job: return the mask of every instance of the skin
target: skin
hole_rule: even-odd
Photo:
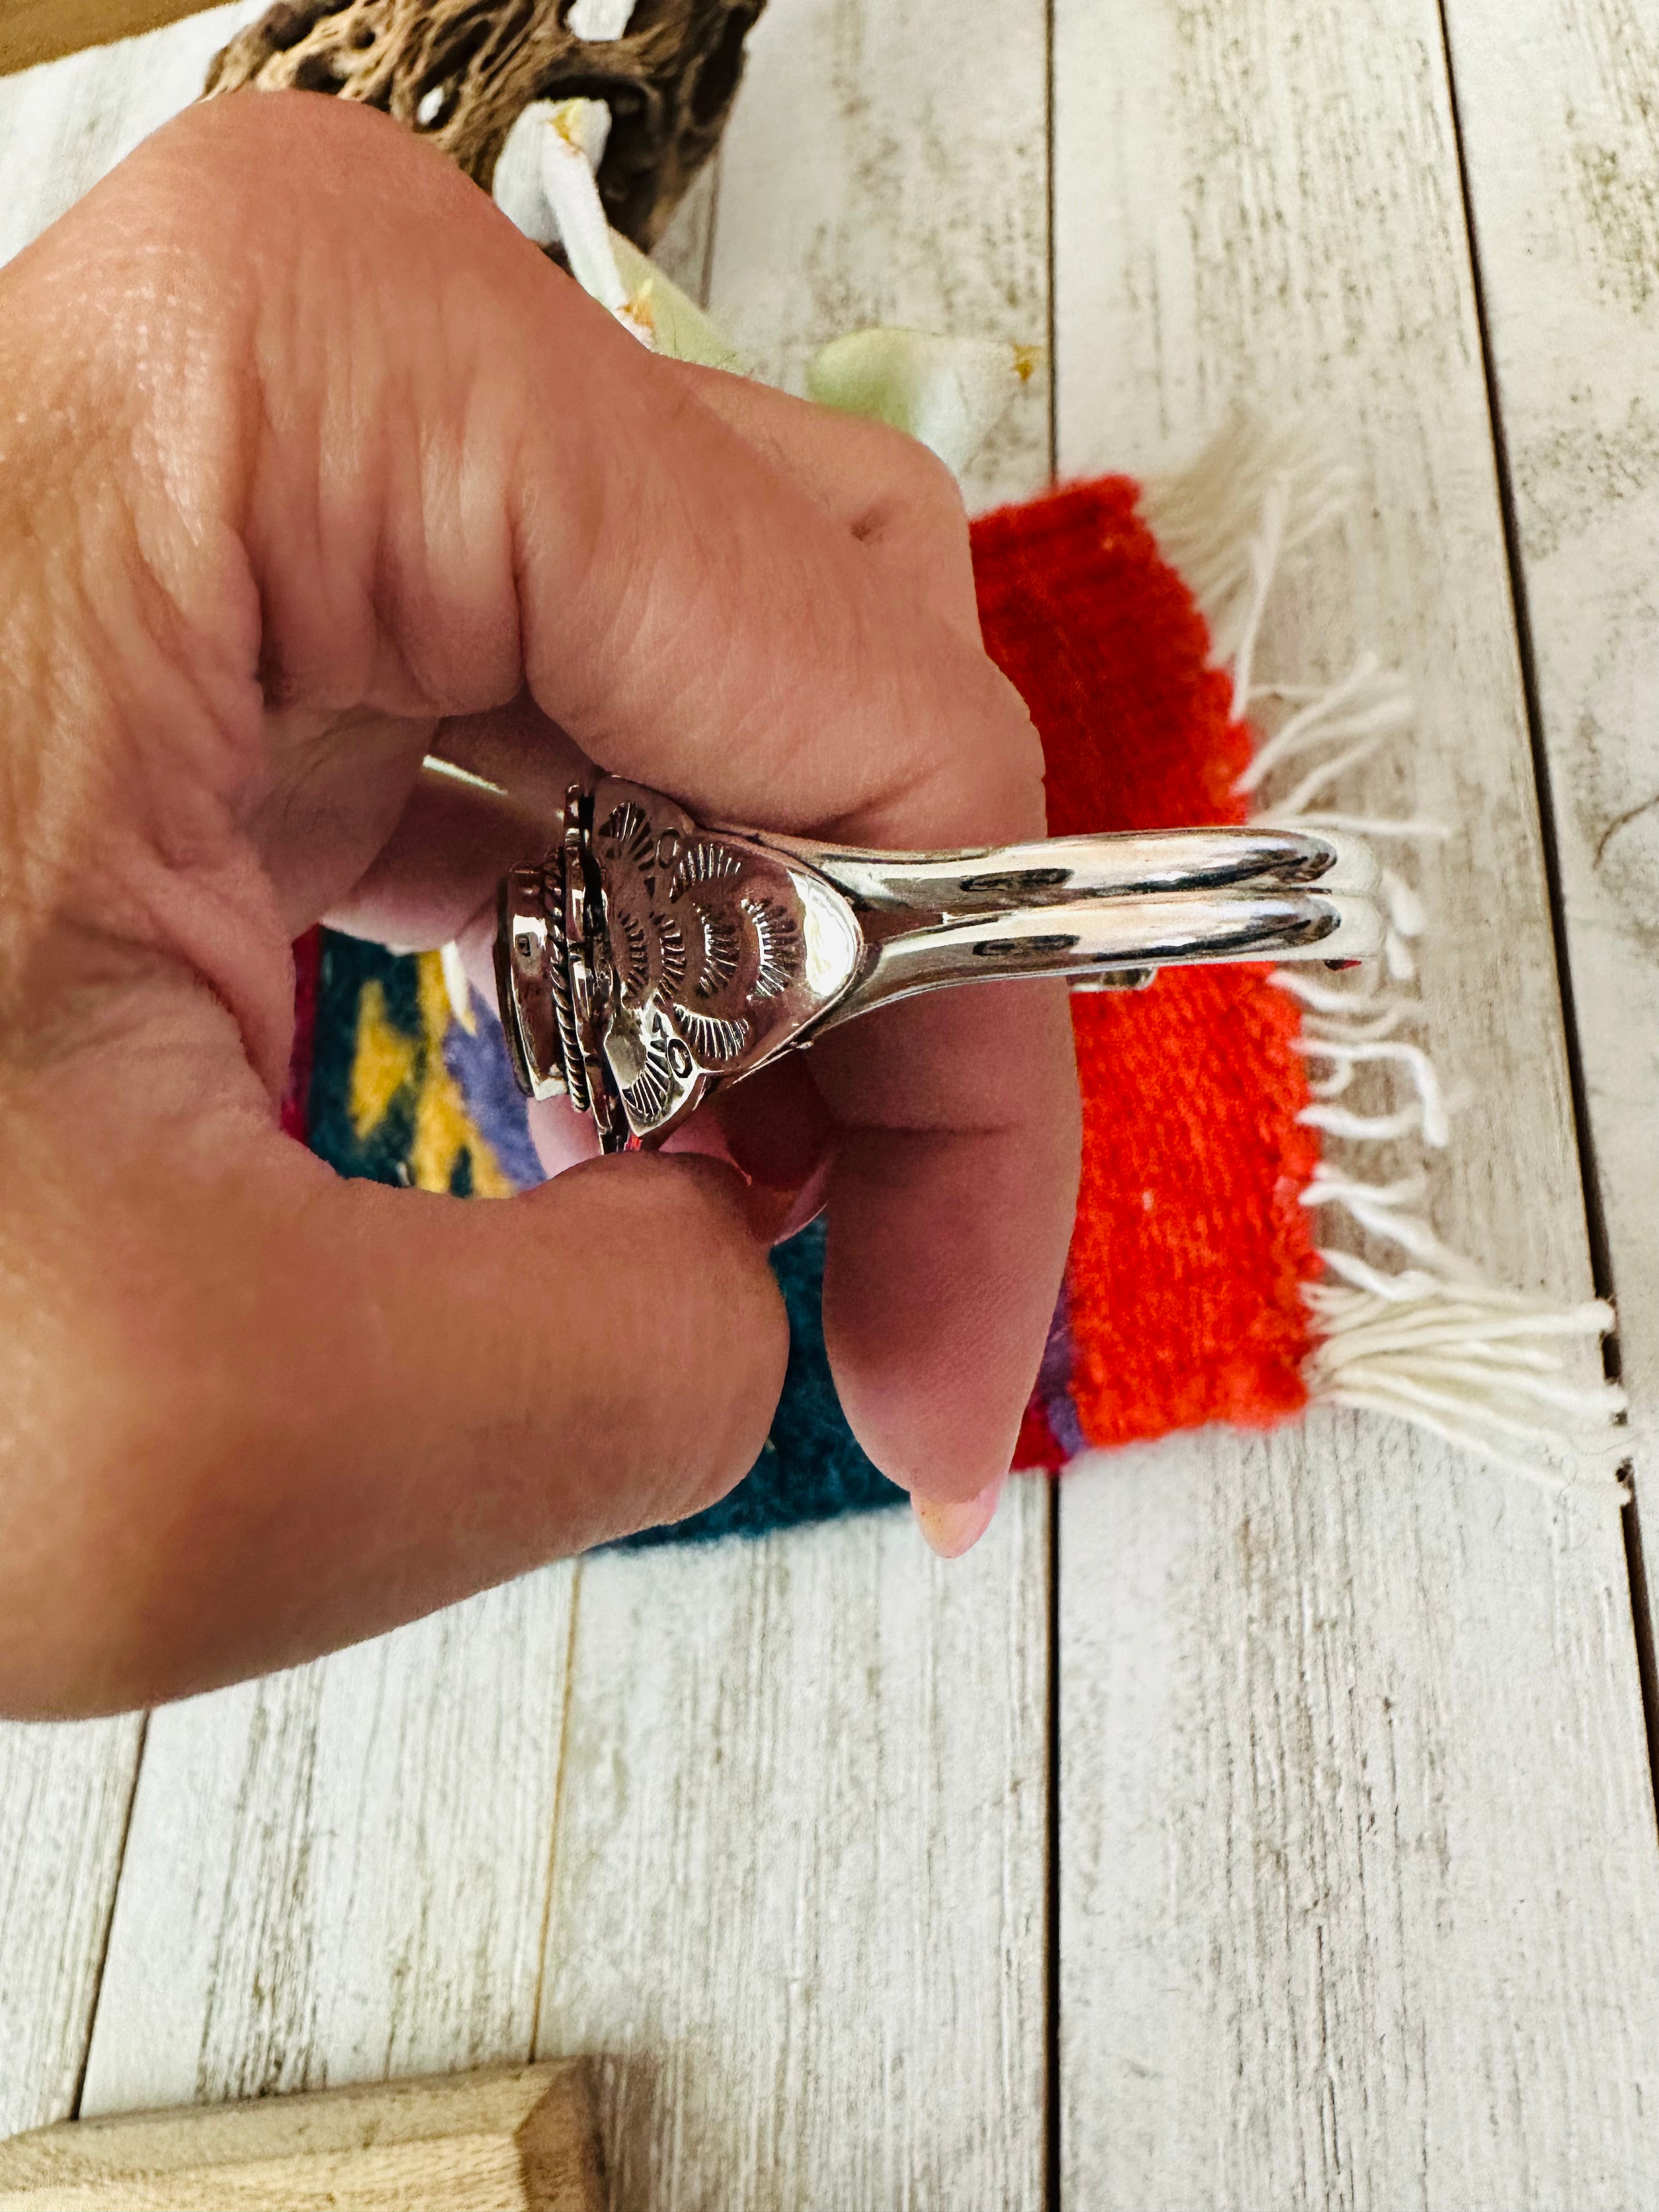
[[[781,1389],[787,1331],[764,1255],[769,1237],[827,1203],[826,1334],[848,1419],[947,1554],[967,1547],[990,1518],[1057,1292],[1074,1201],[1079,1122],[1064,994],[1048,986],[947,993],[853,1024],[788,1070],[732,1092],[678,1157],[590,1160],[568,1115],[544,1114],[539,1141],[564,1174],[516,1200],[488,1206],[341,1182],[276,1125],[294,1024],[290,939],[320,916],[413,946],[461,935],[477,960],[499,870],[531,853],[574,760],[665,788],[703,816],[904,847],[1003,841],[1042,830],[1042,756],[1021,704],[981,651],[961,505],[947,474],[903,438],[646,354],[440,159],[377,114],[308,94],[215,101],[168,125],[0,276],[0,1710],[19,1716],[94,1713],[169,1698],[338,1647],[585,1545],[708,1504],[753,1462]],[[489,769],[514,797],[493,807],[416,783],[428,750]]]

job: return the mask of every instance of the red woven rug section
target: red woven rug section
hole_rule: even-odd
[[[1317,1135],[1296,1119],[1309,1100],[1296,1004],[1255,966],[1165,972],[1145,994],[1074,995],[1073,1015],[1085,1111],[1084,1178],[1067,1278],[1069,1337],[1064,1376],[1049,1372],[1028,1415],[1016,1464],[1059,1467],[1082,1442],[1112,1446],[1217,1420],[1263,1426],[1298,1413],[1307,1401],[1301,1370],[1311,1336],[1300,1286],[1321,1272],[1302,1195],[1320,1158]],[[988,648],[1026,699],[1044,743],[1053,835],[1241,822],[1247,812],[1233,788],[1253,750],[1249,730],[1231,718],[1231,679],[1210,665],[1211,639],[1193,599],[1139,516],[1137,485],[1112,477],[983,517],[972,531],[981,613]]]

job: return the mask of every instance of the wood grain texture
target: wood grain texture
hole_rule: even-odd
[[[801,392],[810,354],[833,337],[877,322],[1040,344],[1047,339],[1046,22],[1042,0],[950,0],[928,7],[876,5],[876,0],[790,0],[763,15],[750,39],[748,74],[721,152],[723,183],[708,304],[714,319],[769,380]],[[964,487],[970,509],[1035,494],[1048,477],[1050,422],[1040,377],[1014,404],[969,471]]]
[[[1066,2202],[1102,2208],[1314,2206],[1639,2209],[1650,2203],[1655,2143],[1655,1858],[1639,1718],[1631,1706],[1628,1598],[1609,1507],[1552,1512],[1492,1483],[1458,1482],[1440,1450],[1395,1425],[1316,1413],[1303,1436],[1248,1443],[1220,1433],[1146,1449],[1076,1480],[1062,1501],[1061,2031]]]
[[[143,1725],[135,1718],[63,1726],[0,1726],[0,2136],[64,2118],[71,2113],[85,2057],[138,1758]]]
[[[1206,1434],[1079,1479],[1060,1504],[1062,2160],[1068,2201],[1096,2207],[1638,2205],[1659,2158],[1659,1873],[1619,1516],[1599,1503],[1559,1504],[1382,1422],[1324,1416],[1268,1442]],[[1540,850],[1438,15],[1427,0],[1158,0],[1118,11],[1058,0],[1055,52],[1059,449],[1064,471],[1189,454],[1241,390],[1336,426],[1363,485],[1352,522],[1280,599],[1258,672],[1334,676],[1368,643],[1408,671],[1422,708],[1415,758],[1370,780],[1370,802],[1413,801],[1455,831],[1419,872],[1436,927],[1425,957],[1425,1042],[1468,1097],[1428,1199],[1444,1234],[1510,1282],[1582,1296],[1589,1277]]]
[[[1556,1511],[1397,1432],[1322,1421],[1274,1445],[1175,1444],[1072,1493],[1065,1511],[1066,2179],[1071,2202],[1642,2204],[1653,2169],[1651,1822],[1644,1802],[1617,1531],[1599,1507]],[[1422,779],[1447,817],[1488,834],[1432,872],[1441,930],[1429,988],[1437,1049],[1477,1089],[1436,1190],[1441,1219],[1519,1280],[1582,1281],[1519,714],[1436,32],[1430,10],[1406,6],[1297,11],[1257,1],[1062,15],[1060,233],[1062,464],[1139,463],[1190,448],[1237,388],[1318,404],[1347,425],[1376,507],[1310,587],[1288,597],[1273,642],[1283,666],[1348,644],[1320,609],[1352,599],[1355,629],[1413,667],[1442,750],[1425,754]],[[584,1571],[602,1583],[638,1577],[584,1623],[585,1727],[608,1778],[568,1796],[543,2020],[550,2043],[587,2038],[623,2054],[609,2072],[609,2116],[635,2201],[788,2203],[804,2175],[852,2176],[824,2202],[1032,2202],[1035,2180],[996,2190],[997,2148],[968,2132],[974,2096],[1012,2128],[1030,2103],[1034,1948],[1025,1857],[1005,1894],[1006,1987],[987,2010],[988,1878],[956,1880],[969,1842],[1005,1850],[1020,1761],[962,1743],[963,1625],[897,1609],[907,1641],[846,1718],[845,1649],[816,1682],[828,1627],[814,1611],[789,1632],[789,1547],[745,1597],[734,1585],[664,1633],[652,1604],[656,1561]],[[1642,1401],[1633,1287],[1651,1250],[1642,830],[1650,544],[1642,151],[1648,82],[1634,10],[1451,12],[1553,746],[1595,705],[1602,781],[1571,750],[1561,811],[1574,948],[1606,955],[1600,1048],[1587,1018],[1591,1103],[1609,1178],[1628,1360]],[[259,1968],[312,1917],[332,1940],[295,1832],[299,1749],[177,1761],[151,1865],[243,1871],[222,1883],[224,1996],[182,1881],[158,1893],[165,1975],[182,1959],[189,1996],[143,2028],[210,2071],[368,2064],[375,2021],[418,2040],[375,1976],[360,2004],[348,1969],[311,1966],[323,2000],[266,2002]],[[96,1918],[70,1901],[113,1875],[120,1763],[7,1770],[1,2083],[22,2124],[64,2107],[71,2021],[94,1976]],[[83,98],[41,104],[40,80],[0,86],[8,251],[173,105],[166,70],[142,52],[131,70],[149,110]],[[731,1733],[768,1792],[759,1817],[702,1719],[749,1668],[779,1667],[767,1733]],[[446,2036],[493,1991],[475,1924],[432,1943],[394,1983],[485,1995],[437,2007]],[[811,219],[769,206],[755,216],[765,288],[810,295],[789,240],[817,247],[833,179]],[[304,1815],[347,1895],[377,1856],[331,1841],[340,1762]],[[624,1953],[588,1973],[568,1917],[585,1897],[603,1900]],[[884,258],[882,192],[867,195],[865,233],[833,242],[876,286],[910,246]],[[449,1780],[431,1785],[429,1863],[398,1894],[445,1894]],[[696,1926],[702,1871],[728,1853],[738,1898]],[[929,1771],[982,1791],[952,1842]],[[864,309],[797,313],[794,359]],[[605,1865],[607,1807],[653,1920]],[[918,1717],[898,1694],[937,1680],[942,1718]],[[867,1869],[901,1905],[871,1933]],[[836,1786],[792,1789],[810,1748]],[[203,1833],[215,1820],[252,1840],[241,1856]],[[720,2068],[762,2085],[727,2109]],[[219,1793],[211,1819],[190,1803],[192,1775]],[[984,2053],[1013,2054],[987,2099]]]
[[[1447,12],[1528,605],[1544,742],[1549,761],[1583,1069],[1620,1314],[1623,1376],[1632,1395],[1638,1501],[1650,1557],[1659,1547],[1659,18],[1640,0],[1451,0]]]
[[[0,1727],[0,2135],[61,2118],[70,2112],[82,2072],[142,1740],[142,1723],[132,1718],[64,1728]],[[125,46],[106,47],[0,81],[0,262],[11,258],[150,131],[187,100],[210,54],[234,25],[257,10],[258,0],[238,3]],[[15,6],[0,16],[0,58],[11,51],[3,42],[32,13]],[[90,11],[53,8],[65,34]]]
[[[563,1791],[541,2016],[544,2047],[604,2049],[618,2204],[1036,2204],[1042,2176],[1047,1498],[1023,1489],[969,1568],[939,1569],[902,1517],[751,1549],[599,1562],[571,1577],[584,1595],[568,1723],[586,1747]],[[158,1716],[139,1797],[86,2087],[87,2112],[207,2099],[523,2054],[537,2008],[563,1705],[557,1622],[518,1619],[515,1592],[480,1603],[496,1622],[432,1623],[341,1659]],[[1000,27],[1010,132],[985,210],[992,124],[903,222],[881,215],[904,249],[873,257],[851,227],[817,249],[821,335],[890,313],[918,324],[945,320],[940,273],[954,269],[975,301],[995,295],[1020,336],[1044,327],[1042,137],[1043,15],[1024,0]],[[102,78],[94,56],[0,89],[0,126],[25,117],[40,181],[13,247],[192,91],[225,19],[170,61],[133,48]],[[814,172],[739,177],[737,192],[763,192],[786,240],[808,234],[836,161],[872,175],[889,132],[934,127],[984,17],[960,6],[922,83],[891,84],[892,109],[840,113],[833,145]],[[1026,421],[1002,480],[1025,489],[1042,476],[1048,429]],[[1025,244],[1017,262],[985,275],[999,223]],[[605,1840],[634,1805],[625,1856]],[[696,254],[696,210],[678,251]]]
[[[1018,1485],[982,1548],[959,1568],[933,1563],[903,1516],[688,1557],[596,1560],[582,1569],[538,2052],[602,2051],[601,2102],[618,2212],[783,2212],[799,2206],[1036,2207],[1042,2191],[1048,1498]],[[816,344],[874,321],[1041,338],[1047,326],[1043,9],[1027,0],[955,1],[922,15],[847,0],[793,0],[763,16],[721,156],[708,306],[766,375],[799,389]],[[1048,413],[1040,385],[982,454],[966,486],[971,505],[1034,491],[1048,475]]]
[[[576,2060],[259,2100],[250,2103],[64,2124],[0,2143],[0,2212],[226,2212],[237,2206],[269,2212],[423,2212],[439,2203],[448,2212],[600,2212],[603,2195],[589,2065]]]
[[[528,2059],[533,2030],[564,1706],[572,1567],[550,1569],[383,1638],[308,1667],[158,1711],[152,1718],[110,1941],[82,2107],[86,2115],[227,2100]]]
[[[599,2092],[616,2205],[630,2212],[788,2212],[806,2205],[865,2212],[904,2205],[1036,2210],[1042,2189],[1047,1495],[1040,1484],[1016,1483],[980,1549],[957,1567],[933,1561],[904,1513],[710,1552],[596,1560],[583,1567],[574,1649],[573,1687],[538,2053],[604,2052]]]

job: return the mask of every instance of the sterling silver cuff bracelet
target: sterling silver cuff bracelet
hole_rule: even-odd
[[[1379,952],[1385,939],[1376,861],[1364,845],[1330,834],[1243,827],[1086,836],[948,853],[888,853],[701,825],[668,798],[635,785],[603,778],[592,793],[570,789],[562,842],[539,866],[515,869],[501,884],[495,958],[501,1018],[520,1087],[533,1098],[564,1096],[594,1121],[605,1151],[658,1145],[714,1091],[840,1024],[894,1000],[947,985],[1037,976],[1072,978],[1074,988],[1139,988],[1165,965],[1308,958],[1341,966]]]

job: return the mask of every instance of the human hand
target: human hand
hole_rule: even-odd
[[[1078,1117],[1063,989],[963,989],[875,1013],[721,1101],[720,1146],[744,1173],[703,1158],[633,1157],[584,1164],[515,1201],[485,1205],[341,1182],[276,1126],[293,1030],[291,939],[321,915],[413,945],[471,937],[503,864],[530,857],[575,753],[674,795],[700,816],[897,847],[1002,842],[1042,830],[1041,753],[1019,703],[980,650],[961,509],[938,465],[894,434],[647,356],[439,158],[379,115],[311,94],[238,94],[179,118],[0,276],[0,1709],[86,1712],[165,1698],[368,1635],[557,1555],[708,1504],[753,1462],[776,1402],[787,1339],[765,1237],[827,1191],[826,1337],[848,1419],[877,1464],[910,1490],[939,1547],[963,1549],[989,1518],[1056,1296],[1074,1202]],[[429,750],[487,769],[515,794],[506,807],[416,787]]]

